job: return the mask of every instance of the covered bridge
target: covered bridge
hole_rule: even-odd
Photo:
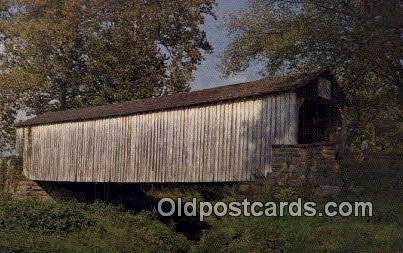
[[[29,179],[43,181],[71,182],[220,182],[253,180],[257,175],[265,175],[271,171],[271,155],[272,145],[277,144],[291,145],[301,143],[328,141],[340,123],[340,109],[342,105],[343,96],[340,89],[328,71],[307,74],[302,74],[279,78],[269,79],[191,92],[138,100],[124,103],[56,112],[48,112],[19,124],[17,130],[17,154],[23,157],[24,173]]]

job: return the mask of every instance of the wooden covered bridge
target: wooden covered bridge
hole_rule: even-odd
[[[292,144],[328,141],[335,129],[340,123],[340,110],[343,94],[329,72],[324,71],[315,73],[294,75],[282,78],[260,80],[252,82],[140,100],[110,105],[78,109],[59,112],[48,112],[19,124],[17,130],[17,154],[23,157],[24,173],[29,179],[43,181],[72,182],[220,182],[253,180],[257,175],[271,173],[271,148],[273,144]]]

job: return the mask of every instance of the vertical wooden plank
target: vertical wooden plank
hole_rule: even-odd
[[[154,151],[155,152],[154,157],[154,182],[160,182],[161,178],[160,180],[159,174],[160,172],[159,168],[160,152],[160,147],[162,139],[161,138],[161,132],[160,134],[161,128],[160,124],[161,118],[161,114],[160,112],[156,112],[155,115],[156,116],[155,123],[155,136],[154,140],[155,144]]]
[[[148,178],[148,173],[149,169],[148,164],[148,158],[149,150],[148,152],[149,147],[148,142],[148,124],[147,119],[148,115],[147,114],[143,114],[142,116],[141,114],[142,122],[141,127],[140,138],[142,139],[140,148],[142,155],[140,155],[139,173],[140,173],[142,179],[141,182],[147,182]]]
[[[170,155],[171,141],[170,143],[171,138],[170,127],[170,123],[169,112],[165,112],[164,115],[164,132],[165,136],[164,149],[164,163],[162,176],[163,178],[162,182],[167,182],[167,181],[171,167],[170,159]]]
[[[207,175],[211,172],[206,169],[206,159],[205,154],[207,149],[206,147],[207,143],[206,138],[207,129],[207,125],[206,121],[207,119],[206,115],[207,113],[206,107],[202,107],[201,110],[201,115],[200,122],[202,126],[201,135],[201,147],[200,160],[201,172],[199,176],[199,180],[202,182],[207,181],[207,180],[210,176],[211,175]]]
[[[274,113],[273,121],[274,129],[274,142],[275,144],[279,144],[280,126],[281,122],[280,119],[280,115],[279,100],[278,96],[275,96],[273,102],[274,100],[274,109],[273,107]]]
[[[263,123],[262,112],[263,108],[262,105],[262,101],[263,100],[259,99],[255,101],[255,126],[257,139],[256,142],[256,147],[254,163],[255,164],[254,169],[254,174],[258,174],[261,175],[263,169],[263,165],[261,161],[262,153],[262,147],[263,143],[262,138],[263,137],[262,133]]]
[[[229,109],[230,108],[228,103],[224,103],[226,104],[223,104],[224,114],[224,152],[223,151],[224,157],[224,167],[223,180],[221,181],[228,181],[230,176],[230,171],[229,173],[230,167],[230,138],[231,132],[230,134],[231,120],[231,113]]]
[[[22,150],[23,144],[22,146],[23,138],[23,128],[16,128],[16,135],[15,150],[16,154],[18,157],[22,157]]]
[[[226,109],[224,104],[220,104],[221,117],[220,121],[221,125],[220,142],[221,158],[220,156],[221,163],[219,176],[218,181],[224,181],[226,178],[226,171],[227,167],[226,160],[226,130],[227,132],[226,125]]]
[[[159,174],[160,182],[163,182],[164,178],[164,173],[166,161],[166,156],[165,158],[166,150],[166,140],[167,136],[166,131],[166,116],[165,118],[166,113],[162,111],[160,116],[161,118],[160,126],[161,128],[160,132],[161,140],[160,152]]]
[[[227,104],[224,104],[225,116],[225,142],[224,146],[225,160],[225,175],[223,181],[230,181],[232,168],[231,167],[231,148],[230,142],[232,138],[231,135],[231,128],[232,124],[231,119],[231,106],[229,103],[225,103]]]
[[[97,134],[97,141],[99,141],[99,144],[97,152],[98,154],[98,159],[97,163],[99,164],[99,168],[97,171],[98,182],[103,182],[104,180],[104,170],[105,164],[104,166],[105,160],[106,157],[105,157],[103,152],[105,144],[105,140],[106,136],[101,136],[104,134],[106,134],[106,127],[103,122],[103,120],[99,120],[99,130]],[[102,159],[102,156],[104,156],[104,159]]]
[[[144,114],[145,120],[145,126],[144,130],[145,134],[145,146],[144,146],[146,150],[145,155],[146,159],[145,164],[145,180],[143,181],[148,182],[150,182],[151,176],[151,159],[152,153],[151,155],[152,147],[151,143],[152,141],[152,132],[151,127],[152,129],[151,117],[153,117],[149,114]]]
[[[194,126],[193,117],[193,108],[189,108],[186,112],[186,123],[187,121],[186,128],[186,135],[185,139],[186,143],[186,151],[185,172],[185,182],[192,182],[193,166],[192,162],[193,156],[192,151],[193,153],[193,124]]]
[[[130,182],[131,172],[132,167],[131,166],[132,162],[131,158],[132,160],[131,152],[132,154],[132,144],[133,146],[132,140],[133,124],[132,126],[130,117],[126,117],[126,129],[127,133],[126,140],[126,155],[127,159],[125,165],[125,181],[123,182]]]
[[[288,100],[288,96],[283,95],[281,96],[282,100],[282,104],[281,102],[282,110],[282,125],[281,123],[282,131],[281,133],[282,137],[282,144],[285,144],[287,140],[286,139],[287,134],[286,136],[287,118],[287,114],[288,108],[287,109]]]
[[[151,145],[150,152],[150,173],[149,182],[155,182],[156,180],[156,144],[158,136],[157,135],[157,113],[150,113],[150,123],[151,127],[150,132],[151,139],[150,140],[150,147]]]
[[[199,182],[203,182],[203,179],[206,178],[206,174],[209,172],[205,169],[204,162],[204,157],[205,145],[204,141],[205,131],[205,123],[204,125],[205,119],[205,109],[204,107],[200,107],[199,123],[200,123],[200,142],[199,158],[199,167],[198,180]]]
[[[183,146],[182,147],[183,130],[182,125],[183,127],[183,119],[182,114],[183,110],[178,110],[176,114],[178,118],[178,119],[176,123],[177,130],[177,141],[176,158],[177,164],[176,177],[175,175],[176,182],[180,182],[182,177],[182,160],[183,154],[182,150]]]
[[[118,125],[117,130],[117,140],[118,144],[115,148],[116,158],[116,163],[118,164],[119,170],[115,178],[115,182],[122,182],[124,181],[123,177],[124,169],[124,161],[127,160],[126,153],[126,144],[125,142],[126,138],[126,134],[127,132],[125,128],[125,117],[120,117],[122,118],[117,118]]]
[[[198,135],[198,130],[197,132],[198,126],[198,109],[196,106],[193,110],[193,126],[192,130],[193,130],[192,140],[193,144],[192,159],[192,163],[193,167],[192,172],[192,182],[197,182],[196,176],[197,174],[198,166],[197,161],[198,163],[198,141],[197,143]]]
[[[226,174],[227,166],[227,152],[226,154],[227,148],[227,142],[226,138],[227,132],[227,114],[226,107],[224,103],[222,103],[221,105],[220,103],[221,118],[220,120],[221,126],[220,143],[219,141],[220,149],[220,154],[221,154],[219,158],[221,161],[220,171],[219,175],[218,182],[227,180],[226,179],[227,173]]]
[[[231,176],[231,181],[237,181],[236,175],[237,165],[237,146],[236,142],[238,138],[236,131],[239,127],[237,124],[237,118],[236,103],[231,103],[231,113],[232,121],[231,119],[232,124],[231,139],[231,171],[232,175]]]
[[[86,166],[87,170],[86,173],[86,177],[85,181],[88,182],[92,182],[92,175],[94,168],[94,155],[95,151],[94,134],[94,121],[91,121],[87,123],[88,130],[87,131],[88,142],[87,147],[87,155],[88,161],[87,159]]]
[[[68,124],[63,124],[62,129],[63,127],[64,132],[63,137],[63,142],[62,146],[63,152],[62,151],[63,157],[63,164],[61,180],[63,181],[67,181],[70,179],[69,176],[68,172],[69,168],[69,151],[67,148],[67,147],[69,144],[70,137],[70,133],[68,130]]]
[[[121,123],[120,130],[122,150],[119,153],[120,149],[118,147],[118,152],[120,168],[120,172],[118,182],[126,182],[125,177],[126,179],[126,172],[128,157],[127,141],[129,132],[127,128],[127,117],[123,117],[122,119],[121,117]]]
[[[245,113],[246,115],[245,103],[243,100],[240,104],[240,146],[239,144],[240,153],[239,151],[240,157],[240,164],[239,179],[242,180],[244,179],[245,164],[246,158],[245,160],[246,147],[245,149],[247,142],[246,134],[247,119]]]
[[[112,124],[111,126],[110,120],[106,119],[102,121],[103,122],[106,128],[105,137],[104,136],[105,143],[103,152],[105,156],[104,166],[103,171],[103,182],[109,182],[110,180],[110,174],[108,169],[110,166],[113,153],[111,149],[112,149],[111,144],[111,140],[113,136],[111,132]]]
[[[162,115],[162,131],[163,137],[162,135],[163,141],[162,151],[161,168],[160,174],[161,180],[161,182],[166,182],[166,178],[168,167],[168,143],[169,132],[168,121],[168,114],[167,112],[163,112]]]
[[[290,133],[291,129],[291,94],[289,93],[287,94],[285,94],[287,103],[286,106],[286,123],[285,129],[286,133],[286,144],[290,144],[291,142],[291,137]]]
[[[264,99],[260,100],[261,105],[259,119],[261,123],[261,130],[260,128],[261,134],[261,144],[260,148],[261,148],[259,160],[260,168],[262,173],[264,173],[266,166],[265,161],[266,163],[267,147],[268,141],[267,134],[268,128],[267,130],[267,125],[269,114],[267,110],[267,98],[262,98]]]
[[[232,151],[231,155],[232,163],[232,181],[237,181],[238,179],[238,175],[237,173],[239,165],[238,164],[238,149],[239,131],[238,131],[240,127],[238,121],[239,121],[238,110],[238,103],[234,102],[233,104],[232,102],[232,133],[231,131],[232,139],[231,143]]]
[[[226,174],[226,167],[227,169],[226,160],[226,115],[225,104],[221,104],[219,105],[220,117],[219,123],[220,127],[219,136],[219,140],[218,142],[220,155],[218,159],[219,159],[219,171],[217,179],[218,182],[225,180]]]
[[[171,128],[172,133],[171,146],[171,169],[169,177],[169,182],[174,182],[177,169],[176,154],[177,142],[176,144],[177,132],[176,124],[177,120],[176,113],[172,112],[171,113]]]
[[[97,159],[96,163],[98,164],[96,174],[98,182],[102,182],[103,176],[103,172],[104,164],[103,166],[104,160],[103,162],[102,156],[104,156],[104,154],[102,153],[104,145],[104,139],[105,137],[101,135],[105,132],[104,127],[103,120],[100,120],[98,121],[96,141],[98,142],[97,153]]]
[[[168,140],[167,147],[168,145],[167,162],[168,160],[167,165],[168,165],[167,169],[166,178],[165,182],[171,182],[172,180],[174,169],[173,152],[174,142],[173,144],[174,138],[174,124],[173,126],[174,117],[173,113],[171,111],[167,113],[168,125]]]
[[[96,120],[94,126],[94,165],[93,169],[92,178],[97,181],[95,182],[100,182],[100,172],[101,166],[99,157],[100,155],[100,151],[101,141],[97,138],[99,138],[99,134],[101,130],[101,124],[100,120]]]
[[[195,168],[194,172],[193,179],[196,182],[200,182],[199,177],[201,172],[202,172],[200,164],[201,141],[201,129],[200,114],[201,110],[198,106],[195,110],[195,137],[194,154]]]
[[[179,174],[178,179],[181,183],[185,181],[185,175],[186,165],[185,163],[187,154],[186,147],[185,137],[186,133],[186,117],[185,112],[186,114],[186,109],[183,109],[179,111],[180,119],[180,125],[179,123],[180,129],[179,148]]]
[[[173,177],[173,182],[177,182],[179,181],[180,169],[180,145],[181,131],[180,126],[181,124],[180,113],[177,111],[174,112],[175,117],[174,126],[175,137],[174,140],[175,146],[173,151],[174,153],[174,161],[175,167]]]
[[[213,145],[212,144],[213,140],[212,139],[212,135],[213,127],[211,123],[212,113],[212,108],[215,106],[210,106],[206,107],[206,118],[205,120],[206,130],[205,134],[206,138],[206,143],[204,155],[205,161],[206,170],[208,171],[207,176],[204,181],[212,181],[214,177],[214,170],[212,167],[210,162],[211,158],[211,149]]]
[[[255,121],[255,102],[254,100],[250,100],[247,104],[248,115],[247,140],[248,144],[247,145],[247,167],[246,174],[245,176],[246,180],[250,180],[255,166],[255,159],[256,153],[255,155],[256,147],[256,142]]]
[[[298,110],[296,102],[296,97],[295,93],[291,93],[289,94],[290,96],[290,125],[289,132],[290,138],[289,136],[290,141],[289,144],[297,144],[298,135],[297,131],[298,121]]]
[[[270,172],[271,157],[272,153],[271,154],[272,148],[273,143],[274,145],[273,138],[273,113],[272,102],[273,98],[271,97],[267,97],[266,101],[267,111],[268,117],[266,123],[266,134],[267,134],[265,151],[265,157],[266,157],[264,162],[266,171]]]
[[[156,131],[155,137],[156,135],[155,142],[155,154],[154,161],[155,159],[154,166],[155,174],[154,178],[155,182],[159,182],[161,181],[160,174],[160,169],[161,149],[162,142],[161,129],[161,112],[157,112],[156,115],[157,119],[156,120]]]
[[[253,114],[253,103],[250,101],[245,101],[245,142],[246,140],[245,147],[245,157],[244,155],[245,163],[245,167],[243,175],[243,179],[246,180],[250,179],[249,178],[249,172],[251,169],[251,161],[253,154],[252,145],[253,139],[251,135],[252,134],[253,124],[253,119],[254,121]]]
[[[131,130],[130,147],[131,148],[130,155],[130,162],[128,176],[129,174],[129,180],[131,180],[134,182],[139,182],[138,173],[137,175],[138,149],[138,136],[137,134],[139,122],[139,116],[137,115],[135,116],[131,116],[130,119]]]

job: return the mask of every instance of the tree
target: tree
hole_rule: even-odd
[[[267,1],[251,0],[246,8],[230,16],[226,24],[233,39],[222,56],[223,72],[227,75],[244,70],[252,63],[260,62],[267,74],[278,75],[296,71],[307,71],[328,68],[335,74],[349,98],[352,106],[347,113],[352,147],[362,139],[370,139],[371,143],[386,150],[398,147],[403,131],[402,120],[403,114],[401,109],[402,93],[401,77],[402,73],[401,57],[402,51],[400,23],[401,17],[401,8],[400,1],[376,1],[356,0],[352,1],[338,0],[327,1],[319,0],[285,1],[273,0]]]
[[[90,104],[101,104],[187,90],[187,84],[195,67],[202,59],[201,50],[209,52],[211,48],[204,33],[198,26],[204,21],[204,15],[211,15],[213,0],[187,0],[171,2],[161,1],[137,1],[65,0],[53,1],[37,0],[33,1],[22,0],[3,3],[3,18],[0,25],[8,57],[1,66],[3,84],[13,79],[12,86],[40,87],[57,96],[63,109]],[[23,79],[23,84],[16,81]],[[6,68],[8,73],[3,73]]]
[[[208,42],[205,33],[200,27],[206,15],[212,15],[213,0],[146,1],[142,0],[131,1],[127,0],[51,0],[2,0],[0,4],[0,46],[4,44],[4,50],[0,50],[0,92],[13,92],[17,94],[23,94],[29,104],[35,105],[34,112],[43,111],[43,108],[54,108],[47,105],[48,101],[38,104],[38,94],[47,94],[49,99],[59,103],[57,109],[64,109],[118,102],[189,90],[188,84],[192,77],[192,73],[203,58],[202,52],[211,52],[212,48]]]

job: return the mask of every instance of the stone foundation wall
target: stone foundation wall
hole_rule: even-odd
[[[281,185],[285,184],[296,187],[312,187],[320,195],[326,195],[326,192],[333,191],[337,191],[341,187],[340,170],[339,165],[336,159],[336,151],[335,146],[331,143],[317,143],[315,144],[278,145],[274,145],[272,151],[272,173],[269,173],[268,177],[275,182],[275,184]]]
[[[22,171],[22,161],[15,157],[10,157],[8,158],[0,158],[0,187],[3,192],[9,193],[12,197],[17,198],[21,198],[34,197],[40,199],[47,200],[51,199],[50,195],[36,182],[28,179],[23,176]]]

